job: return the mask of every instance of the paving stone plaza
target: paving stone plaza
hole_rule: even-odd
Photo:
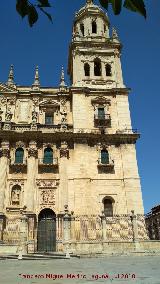
[[[64,259],[46,260],[37,260],[39,261],[31,260],[0,260],[0,284],[22,284],[24,283],[29,284],[33,283],[36,284],[48,284],[52,283],[57,284],[71,284],[78,283],[82,284],[87,283],[117,283],[124,284],[122,283],[151,284],[160,284],[160,272],[159,270],[160,256],[110,256],[103,258],[74,258],[63,260]]]

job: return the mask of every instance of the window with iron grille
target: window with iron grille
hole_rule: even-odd
[[[109,154],[107,150],[102,150],[101,153],[101,164],[109,164]]]
[[[48,125],[52,125],[53,123],[53,112],[52,114],[50,113],[46,113],[45,116],[45,124]]]

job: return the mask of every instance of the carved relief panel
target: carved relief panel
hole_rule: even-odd
[[[31,117],[31,103],[29,99],[22,99],[24,100],[20,99],[22,100],[18,100],[16,108],[16,116],[15,118],[18,123],[23,123],[27,124],[30,123]]]
[[[37,182],[38,190],[39,204],[40,210],[47,207],[47,208],[51,208],[51,209],[55,210],[56,204],[56,197],[57,187],[59,183],[57,180],[38,180]]]

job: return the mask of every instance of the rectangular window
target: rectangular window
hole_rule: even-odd
[[[48,125],[52,125],[53,123],[53,114],[50,114],[46,113],[45,116],[45,124]]]

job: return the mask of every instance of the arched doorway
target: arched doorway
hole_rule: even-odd
[[[50,209],[44,209],[39,213],[38,220],[38,226],[37,243],[37,247],[38,251],[44,252],[55,251],[56,251],[56,216],[54,212]]]

